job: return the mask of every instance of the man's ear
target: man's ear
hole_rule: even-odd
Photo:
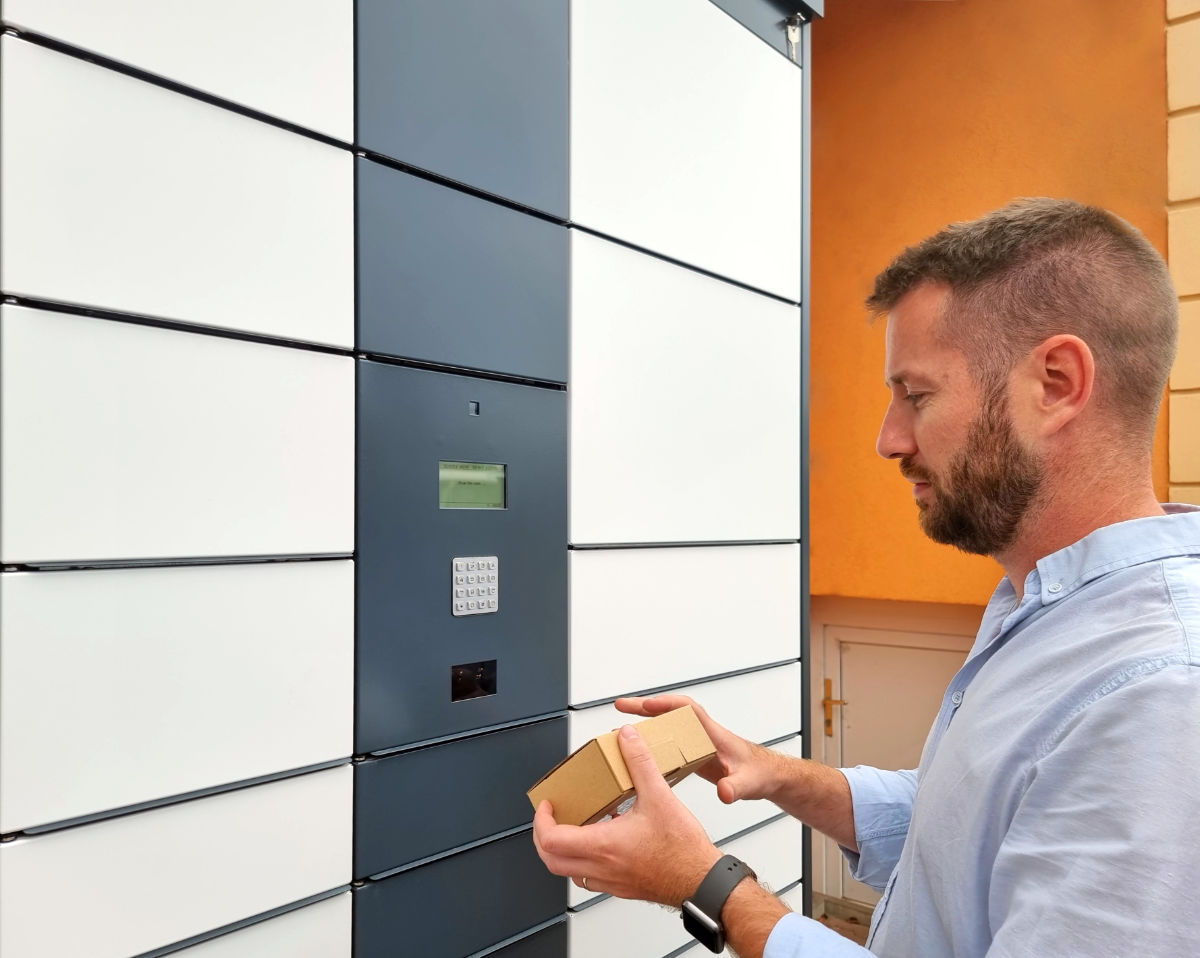
[[[1031,352],[1025,365],[1026,381],[1034,407],[1029,410],[1041,432],[1047,436],[1059,430],[1081,413],[1088,404],[1094,387],[1095,365],[1092,351],[1080,337],[1067,334],[1059,334],[1045,340]]]

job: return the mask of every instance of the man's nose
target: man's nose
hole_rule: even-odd
[[[892,402],[889,406],[882,423],[876,446],[878,454],[885,459],[897,459],[915,454],[916,450],[911,428],[907,424],[903,410],[896,408],[896,404]]]

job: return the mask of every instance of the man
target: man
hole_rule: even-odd
[[[912,484],[922,526],[933,539],[997,559],[1006,572],[986,610],[974,648],[947,691],[917,771],[838,770],[772,753],[725,730],[702,712],[719,754],[703,771],[724,802],[764,797],[841,843],[857,878],[883,890],[868,942],[869,952],[887,958],[1034,956],[1182,956],[1196,954],[1200,930],[1194,899],[1200,884],[1200,841],[1193,838],[1200,794],[1200,508],[1159,505],[1149,475],[1155,416],[1174,356],[1178,322],[1175,294],[1161,259],[1134,228],[1106,212],[1069,201],[1018,201],[977,221],[953,225],[901,254],[878,278],[868,306],[887,315],[885,378],[891,395],[877,447]],[[722,854],[657,773],[644,744],[628,726],[619,738],[639,793],[635,807],[620,819],[581,828],[555,824],[548,802],[535,815],[534,838],[547,867],[595,890],[679,906],[693,894]],[[868,952],[789,910],[751,880],[736,883],[715,916],[742,958],[864,955]],[[617,702],[624,712],[653,716],[688,700],[670,695]]]

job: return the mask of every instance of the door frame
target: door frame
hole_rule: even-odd
[[[871,644],[968,652],[982,617],[984,606],[900,602],[896,601],[814,596],[811,601],[810,686],[811,759],[838,766],[842,746],[840,723],[835,712],[832,738],[824,734],[823,698],[825,677],[832,679],[833,698],[839,698],[841,687],[840,637],[846,629],[854,630],[854,641],[863,642],[863,636],[858,630],[869,630]],[[812,881],[814,893],[832,899],[842,899],[842,855],[833,840],[814,833],[812,845]]]

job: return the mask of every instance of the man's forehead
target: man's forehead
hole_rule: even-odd
[[[953,371],[965,366],[965,358],[961,351],[947,344],[937,333],[937,315],[893,312],[889,314],[886,340],[884,378],[889,388],[896,386],[911,386],[917,383],[924,385],[945,382]]]

